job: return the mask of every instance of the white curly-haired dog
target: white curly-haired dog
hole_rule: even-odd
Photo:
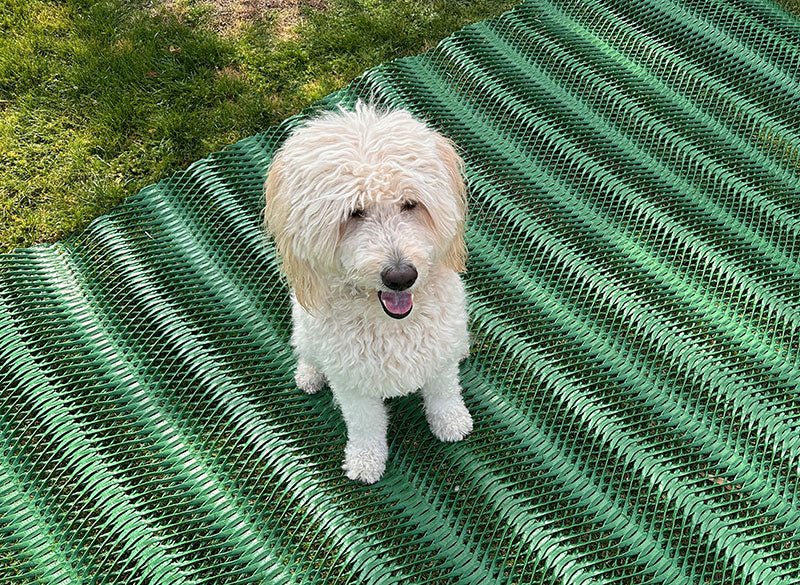
[[[472,419],[462,399],[457,365],[468,353],[467,313],[464,287],[458,273],[464,270],[466,251],[463,234],[466,206],[461,160],[450,142],[403,110],[383,111],[359,102],[353,111],[339,110],[325,113],[294,131],[274,156],[265,185],[267,229],[272,236],[293,294],[293,345],[298,359],[296,384],[309,394],[317,391],[327,382],[344,416],[348,434],[343,467],[349,478],[372,484],[382,477],[388,455],[385,399],[421,390],[427,420],[434,435],[443,441],[459,441],[472,430]]]

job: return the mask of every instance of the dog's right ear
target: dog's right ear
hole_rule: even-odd
[[[285,167],[281,150],[277,150],[269,167],[264,187],[265,201],[265,229],[272,237],[276,246],[281,269],[294,293],[296,299],[306,310],[311,311],[319,304],[323,289],[321,279],[316,273],[308,259],[301,257],[298,251],[297,235],[291,224],[292,198],[285,181]]]

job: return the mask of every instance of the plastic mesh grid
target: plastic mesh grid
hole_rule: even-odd
[[[384,480],[370,488],[347,482],[339,467],[346,431],[328,393],[309,397],[293,387],[287,295],[259,226],[262,182],[272,151],[302,116],[212,156],[137,195],[77,237],[0,258],[0,583],[547,583],[792,584],[800,582],[800,201],[800,23],[772,4],[746,0],[620,1],[531,1],[499,18],[463,29],[426,54],[379,66],[319,106],[353,102],[357,97],[408,108],[455,139],[467,163],[470,195],[468,290],[471,297],[473,351],[461,369],[466,401],[475,418],[475,433],[459,444],[440,444],[428,432],[417,396],[391,401],[390,458]]]

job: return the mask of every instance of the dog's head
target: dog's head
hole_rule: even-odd
[[[462,177],[462,162],[451,143],[403,110],[382,112],[359,102],[354,111],[339,110],[322,115],[296,130],[275,154],[265,184],[267,229],[274,238],[284,271],[299,303],[310,311],[318,307],[329,292],[344,286],[375,294],[389,317],[404,318],[413,307],[413,292],[424,285],[430,271],[440,265],[463,272],[466,255],[463,232],[465,217],[465,189]]]

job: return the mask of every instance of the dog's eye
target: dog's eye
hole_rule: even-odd
[[[401,207],[402,212],[403,211],[408,211],[412,210],[417,206],[417,202],[415,201],[404,201]]]
[[[365,213],[363,209],[359,208],[358,208],[351,210],[349,217],[353,219],[360,219],[365,217]]]

